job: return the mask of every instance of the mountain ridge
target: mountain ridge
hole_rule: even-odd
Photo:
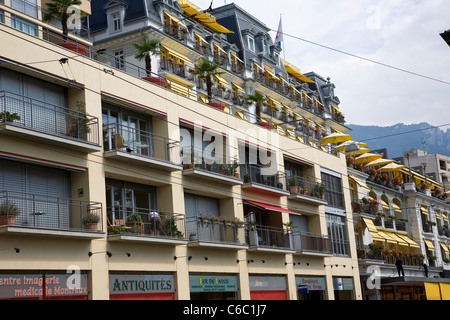
[[[368,143],[367,147],[372,150],[383,149],[388,149],[388,158],[403,157],[403,152],[413,149],[425,150],[429,154],[438,154],[450,156],[450,130],[444,131],[438,127],[433,126],[425,122],[416,124],[406,124],[400,123],[390,126],[362,125],[352,124],[346,125],[352,130],[350,134],[354,137],[353,141],[363,142]]]

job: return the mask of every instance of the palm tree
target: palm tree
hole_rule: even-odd
[[[214,76],[223,74],[225,73],[219,70],[219,66],[217,65],[205,58],[201,58],[197,63],[195,69],[190,74],[197,75],[200,80],[204,80],[206,81],[208,100],[211,101],[212,99],[212,83],[213,85],[212,78]]]
[[[136,59],[140,61],[144,59],[145,59],[145,68],[147,75],[147,77],[151,77],[152,70],[151,61],[151,54],[155,55],[159,55],[160,53],[160,41],[155,39],[148,39],[144,37],[139,43],[133,43],[133,47],[138,50],[138,52],[135,56]]]
[[[252,105],[250,104],[254,103],[256,107],[256,114],[258,122],[260,120],[261,108],[267,100],[267,99],[263,94],[258,91],[255,91],[255,93],[250,95],[247,95],[245,98],[245,103],[248,105]]]
[[[43,20],[47,22],[54,19],[58,19],[61,22],[63,34],[63,39],[66,40],[68,33],[68,23],[69,15],[67,12],[68,8],[73,5],[77,6],[81,5],[82,1],[80,0],[52,0],[47,4],[47,12],[44,16]]]

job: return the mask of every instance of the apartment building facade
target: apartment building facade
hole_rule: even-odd
[[[2,48],[0,52],[0,238],[0,299],[7,299],[283,299],[362,299],[361,294],[350,198],[344,155],[329,144],[319,143],[324,133],[347,132],[331,83],[312,73],[307,78],[295,66],[276,59],[279,49],[274,48],[263,24],[252,17],[258,30],[235,30],[186,1],[135,1],[132,5],[119,1],[85,2],[80,10],[91,17],[85,20],[89,30],[63,35],[57,23],[51,24],[42,21],[44,2],[5,0],[0,5]],[[145,36],[160,40],[160,54],[152,57],[154,74],[148,75],[144,63],[134,58],[133,45]],[[221,66],[222,73],[214,78],[213,98],[209,97],[204,82],[189,72],[200,58],[206,58]],[[266,53],[248,58],[231,35],[265,33]],[[242,101],[257,91],[265,95],[266,102],[260,113]],[[243,9],[224,6],[223,16]],[[185,16],[204,15],[202,22]],[[70,52],[61,42],[74,44]]]
[[[363,296],[365,300],[449,300],[450,281],[448,277],[450,268],[450,234],[448,230],[448,214],[450,207],[448,197],[442,192],[443,188],[442,184],[408,168],[383,173],[378,166],[361,170],[362,166],[350,164],[348,168],[355,226],[355,230]],[[400,262],[403,270],[397,270]]]

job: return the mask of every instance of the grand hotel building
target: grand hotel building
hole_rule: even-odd
[[[58,21],[43,21],[48,0],[0,0],[0,197],[0,299],[173,299],[178,300],[219,299],[274,299],[307,300],[362,299],[345,155],[330,144],[320,143],[323,136],[335,132],[348,132],[333,83],[314,72],[302,74],[299,68],[280,58],[282,49],[273,43],[266,25],[234,4],[226,5],[209,14],[188,1],[110,0],[83,1],[80,7],[83,18],[82,28],[73,30],[65,37]],[[148,75],[144,61],[135,60],[136,46],[143,38],[159,40],[159,53],[151,55],[152,73]],[[202,57],[219,66],[220,73],[214,76],[210,93],[206,81],[193,72]],[[265,102],[258,106],[249,98],[258,92]]]

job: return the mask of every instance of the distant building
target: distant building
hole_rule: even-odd
[[[413,149],[403,153],[403,163],[408,167],[419,172],[424,175],[431,178],[444,185],[445,189],[448,190],[450,189],[450,183],[449,179],[450,175],[450,157],[438,154],[429,154],[425,151],[421,150]]]

